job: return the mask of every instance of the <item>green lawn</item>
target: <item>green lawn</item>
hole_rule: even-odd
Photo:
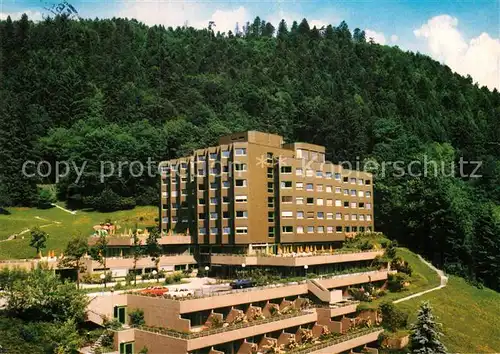
[[[410,322],[414,322],[419,304],[423,301],[429,301],[434,309],[434,313],[443,325],[444,336],[442,340],[450,353],[500,353],[500,294],[490,289],[479,289],[469,284],[462,278],[450,276],[447,287],[395,305],[410,313]]]
[[[79,211],[74,215],[57,208],[43,210],[34,208],[7,208],[11,215],[0,215],[0,240],[4,240],[11,235],[36,226],[43,226],[43,230],[50,234],[44,256],[49,250],[53,250],[58,254],[63,251],[69,239],[76,234],[90,235],[93,231],[92,227],[108,219],[124,228],[131,228],[137,223],[139,228],[155,225],[154,219],[158,216],[158,207],[146,206],[148,207],[137,207],[132,210],[119,211],[110,213],[103,213],[92,211]],[[0,243],[0,259],[30,258],[35,256],[35,250],[29,246],[30,233],[28,232],[16,239]]]

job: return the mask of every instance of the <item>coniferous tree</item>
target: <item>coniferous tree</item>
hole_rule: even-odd
[[[423,302],[420,306],[417,316],[417,322],[412,327],[412,331],[410,336],[411,348],[413,354],[446,354],[447,352],[445,346],[441,343],[440,338],[442,335],[439,330],[440,324],[437,323],[432,313],[432,309],[429,302]]]

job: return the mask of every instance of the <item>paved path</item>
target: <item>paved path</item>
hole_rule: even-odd
[[[54,203],[50,204],[68,213],[75,215],[76,213],[76,211],[72,211],[58,205]]]
[[[410,295],[406,297],[393,301],[393,303],[397,303],[409,300],[416,297],[426,294],[430,292],[444,288],[447,284],[448,278],[443,271],[438,269],[419,255],[417,255],[419,259],[437,273],[440,278],[440,285],[431,289],[430,289]]]

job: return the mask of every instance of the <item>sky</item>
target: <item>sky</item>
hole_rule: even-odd
[[[215,22],[215,30],[226,32],[234,29],[237,22],[240,26],[260,15],[261,19],[274,23],[275,28],[281,19],[285,19],[290,27],[294,19],[299,22],[306,17],[310,26],[337,25],[344,19],[352,30],[357,27],[364,30],[368,38],[372,38],[380,44],[400,47],[401,49],[424,53],[448,66],[457,73],[471,76],[479,85],[500,89],[500,0],[343,0],[332,1],[318,0],[183,0],[66,0],[78,10],[80,17],[87,18],[99,18],[122,17],[134,18],[149,25],[160,24],[167,26],[187,25],[199,28],[207,27],[210,20]],[[57,4],[61,0],[0,0],[0,20],[10,15],[15,20],[24,12],[35,21],[51,14],[44,7],[48,4]]]

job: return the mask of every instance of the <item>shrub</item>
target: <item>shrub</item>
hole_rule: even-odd
[[[101,340],[101,345],[104,347],[112,347],[114,343],[114,336],[112,332],[107,330]]]
[[[129,272],[125,277],[125,282],[128,286],[129,285],[135,280],[136,276],[133,272]]]
[[[389,274],[388,279],[388,287],[390,291],[396,292],[400,291],[404,288],[406,283],[409,282],[409,278],[407,274],[401,273],[397,273],[395,274]]]
[[[142,346],[144,347],[139,351],[139,354],[148,354],[149,351],[147,347],[146,346]]]
[[[141,309],[135,309],[129,312],[130,325],[133,327],[140,326],[145,324],[144,315],[144,311]]]
[[[48,209],[53,207],[52,202],[53,204],[56,200],[56,192],[47,188],[40,188],[38,196],[38,200],[37,207],[40,209]]]
[[[410,276],[412,275],[412,269],[411,265],[402,258],[400,257],[395,257],[391,262],[391,268],[398,271],[399,272],[404,273]]]
[[[392,303],[388,302],[383,302],[379,307],[382,317],[382,325],[386,328],[394,332],[400,329],[406,328],[408,321],[408,313],[405,312],[399,309]]]
[[[182,279],[182,273],[178,272],[176,272],[172,275],[174,282],[179,283]]]
[[[351,288],[348,290],[350,295],[356,300],[358,301],[362,301],[371,302],[372,300],[371,294],[364,290],[365,289],[355,288]]]

